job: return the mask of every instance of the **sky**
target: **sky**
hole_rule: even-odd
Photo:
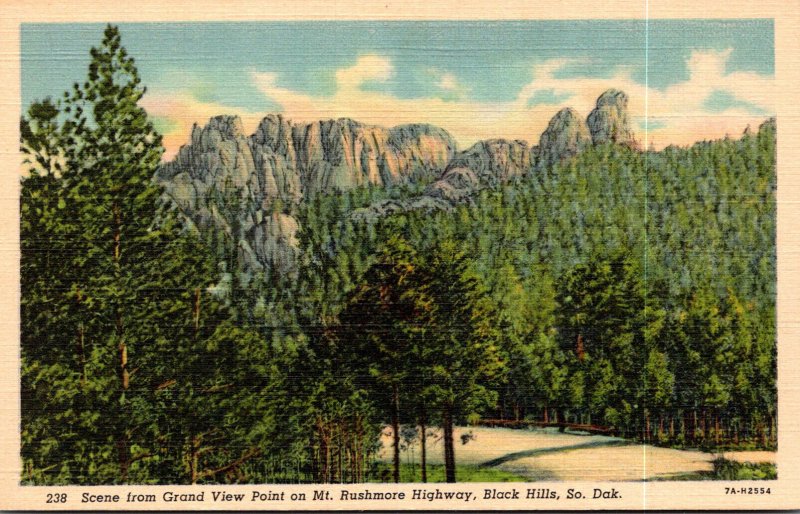
[[[215,114],[237,114],[251,133],[264,114],[278,112],[298,123],[346,116],[365,123],[386,126],[422,122],[440,126],[452,134],[462,150],[480,140],[494,138],[522,139],[534,145],[552,116],[562,107],[572,107],[586,117],[600,94],[611,87],[627,92],[633,129],[643,144],[661,147],[740,134],[747,125],[756,126],[775,112],[774,25],[772,20],[607,20],[599,21],[422,21],[166,23],[119,24],[123,45],[134,58],[147,91],[142,103],[163,135],[167,160],[188,140],[194,122],[203,125]],[[100,44],[104,24],[23,24],[21,30],[21,72],[23,109],[34,100],[59,96],[75,82],[85,80],[91,47]]]

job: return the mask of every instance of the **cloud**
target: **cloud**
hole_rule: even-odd
[[[436,68],[429,68],[426,73],[432,82],[432,95],[447,101],[452,102],[462,100],[468,96],[470,92],[470,88],[465,85],[457,78],[455,74]]]
[[[460,87],[457,80],[453,74],[447,73],[443,73],[437,85],[441,89],[448,91],[459,91]]]
[[[450,102],[461,100],[468,96],[470,89],[465,85],[459,81],[455,74],[435,67],[429,67],[422,73],[420,78],[425,81],[430,97],[438,98]]]
[[[647,115],[665,122],[664,126],[651,129],[649,137],[659,148],[668,144],[687,144],[699,140],[723,137],[727,134],[738,135],[748,124],[756,126],[767,116],[775,113],[776,84],[773,77],[741,71],[726,74],[726,66],[731,53],[730,49],[722,51],[694,51],[687,62],[690,77],[687,81],[674,84],[662,91],[652,90],[647,91],[649,98]],[[638,112],[641,119],[644,113]]]
[[[706,109],[711,112],[723,112],[730,109],[738,107],[742,108],[755,115],[765,115],[766,111],[758,106],[746,101],[741,100],[730,93],[726,91],[718,90],[714,90],[706,99],[703,104]]]
[[[169,95],[147,93],[140,102],[154,120],[156,127],[163,135],[162,143],[165,148],[164,160],[171,160],[175,155],[181,146],[189,143],[192,127],[195,123],[203,125],[212,117],[222,114],[229,114],[241,116],[245,130],[249,133],[254,132],[264,113],[257,113],[217,103],[199,101],[192,95],[188,93],[173,94]]]
[[[408,123],[425,122],[440,126],[451,132],[463,146],[489,136],[503,126],[511,128],[517,137],[531,137],[527,130],[519,130],[524,114],[513,103],[485,103],[469,101],[459,98],[452,99],[443,95],[427,98],[416,98],[410,99],[398,98],[390,93],[362,88],[367,83],[359,65],[337,72],[337,91],[331,96],[325,97],[302,94],[279,86],[272,75],[254,72],[252,78],[264,95],[281,106],[284,113],[294,121],[305,122],[328,118],[350,117],[366,123],[387,126]],[[454,85],[451,80],[444,77],[445,85]]]
[[[725,73],[731,49],[720,51],[693,51],[686,63],[689,79],[662,89],[649,88],[633,79],[629,67],[619,66],[606,77],[561,77],[558,72],[583,62],[573,59],[553,59],[536,64],[531,71],[532,80],[522,88],[514,100],[493,102],[470,100],[467,89],[452,74],[438,70],[425,70],[442,93],[426,98],[399,98],[387,92],[368,87],[372,82],[387,83],[395,77],[395,69],[390,57],[372,54],[363,55],[352,65],[335,72],[336,89],[331,96],[317,96],[281,87],[274,73],[250,71],[250,79],[257,89],[286,116],[296,122],[310,122],[327,118],[350,117],[366,123],[386,126],[420,122],[430,123],[448,130],[464,148],[482,139],[496,138],[523,139],[534,145],[552,116],[562,107],[570,106],[586,117],[594,106],[597,97],[606,89],[615,88],[625,91],[629,97],[629,110],[634,128],[647,126],[648,132],[638,131],[639,140],[660,148],[669,144],[689,144],[698,140],[722,137],[727,134],[738,134],[747,124],[756,125],[774,110],[775,81],[772,77],[750,72]],[[218,104],[198,101],[190,95],[150,98],[145,106],[151,113],[177,122],[177,128],[164,136],[169,156],[187,141],[192,122],[202,123],[215,114],[237,114],[242,116],[247,130],[254,129],[263,113],[255,113]],[[734,100],[707,104],[713,94],[717,100]],[[645,115],[651,122],[645,124]]]
[[[394,74],[394,68],[391,62],[387,57],[371,54],[360,56],[354,65],[350,67],[338,70],[336,73],[336,81],[339,88],[344,91],[350,91],[357,90],[364,84],[368,82],[385,82],[391,79]]]

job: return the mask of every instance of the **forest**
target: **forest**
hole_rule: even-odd
[[[404,430],[423,440],[434,429],[441,432],[446,482],[458,481],[454,426],[520,422],[585,425],[635,441],[680,448],[773,448],[777,447],[775,119],[733,137],[656,151],[611,143],[593,145],[575,156],[482,190],[450,210],[411,210],[369,220],[352,214],[381,200],[411,198],[424,190],[425,183],[324,192],[287,208],[299,221],[299,262],[292,273],[241,274],[235,242],[187,223],[153,180],[163,154],[161,138],[140,102],[146,90],[116,28],[108,26],[100,46],[93,48],[86,80],[58,98],[34,102],[20,120],[21,144],[26,170],[20,188],[22,424],[23,484],[343,483],[400,480],[400,436]],[[393,457],[388,464],[377,459],[381,433],[391,428]],[[417,456],[426,481],[426,453]]]

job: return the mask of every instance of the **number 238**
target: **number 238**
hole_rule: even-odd
[[[47,496],[46,503],[50,504],[51,503],[66,503],[67,499],[67,493],[48,493]]]

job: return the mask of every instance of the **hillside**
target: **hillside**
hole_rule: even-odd
[[[485,423],[587,428],[605,434],[621,447],[630,443],[709,450],[773,450],[777,445],[776,334],[775,316],[776,122],[771,119],[737,137],[656,151],[642,150],[630,125],[625,93],[612,89],[602,94],[586,117],[569,108],[556,113],[535,144],[490,138],[461,151],[445,130],[420,123],[383,129],[345,118],[300,124],[269,114],[249,136],[235,116],[218,116],[195,130],[172,163],[161,163],[162,139],[140,102],[146,91],[115,27],[107,26],[101,46],[92,50],[88,78],[57,101],[34,102],[21,121],[21,144],[28,172],[20,183],[22,478],[25,484],[350,483],[401,479],[401,446],[426,448],[429,433],[441,434],[442,458],[431,458],[447,483],[459,480],[457,442],[470,442],[457,427]],[[522,461],[542,450],[527,444],[477,464]],[[733,467],[729,476],[774,477],[774,468]],[[390,426],[391,471],[382,460],[382,436]],[[518,472],[529,478],[541,477],[526,460]],[[419,452],[421,479],[426,479],[427,454]],[[610,448],[592,455],[632,458]],[[677,453],[651,447],[654,460]],[[547,477],[571,476],[550,465]],[[502,428],[488,432],[519,440]],[[479,476],[508,477],[509,471]]]
[[[554,116],[547,129],[539,138],[539,145],[531,147],[524,141],[490,140],[482,141],[463,151],[457,151],[456,143],[445,130],[428,125],[405,125],[389,129],[365,125],[350,119],[327,120],[308,124],[295,124],[279,115],[266,115],[253,135],[244,134],[241,120],[235,116],[216,116],[202,128],[195,125],[189,143],[182,147],[175,159],[158,169],[156,179],[165,189],[168,202],[173,202],[191,221],[207,231],[218,232],[235,241],[240,265],[246,270],[259,271],[274,267],[280,272],[293,271],[297,258],[297,207],[318,194],[337,193],[367,187],[427,186],[422,196],[373,204],[357,215],[372,219],[399,211],[449,209],[455,204],[468,201],[481,189],[501,186],[512,179],[553,165],[595,144],[610,142],[631,146],[636,144],[628,123],[626,94],[611,89],[598,97],[597,106],[584,122],[573,109],[564,109]]]

